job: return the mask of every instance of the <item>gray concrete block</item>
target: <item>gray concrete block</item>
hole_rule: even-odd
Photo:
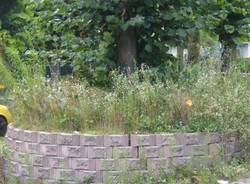
[[[176,140],[174,134],[156,134],[156,145],[159,146],[174,145],[176,144]]]
[[[151,134],[153,135],[131,135],[131,146],[155,146],[156,144],[156,139],[155,135]]]
[[[96,158],[100,159],[101,158],[112,158],[113,156],[113,152],[111,147],[88,147],[88,158]]]
[[[85,158],[87,158],[88,155],[87,148],[79,146],[61,146],[60,149],[60,156],[65,157],[80,158],[80,157]]]
[[[80,144],[80,135],[76,134],[72,134],[60,133],[62,134],[58,134],[57,144],[62,145],[66,145],[79,146]]]
[[[59,154],[59,146],[57,145],[41,144],[40,145],[40,149],[39,147],[40,151],[40,154],[44,155],[53,156],[58,156]]]
[[[83,158],[71,158],[70,161],[70,168],[77,170],[84,170],[95,171],[96,169],[96,161],[95,159]]]
[[[138,147],[132,147],[126,146],[128,147],[114,147],[113,150],[113,158],[138,158],[139,154],[138,153]]]
[[[98,135],[93,135],[83,134],[85,135],[80,135],[80,144],[84,146],[103,146],[104,144],[104,136]]]
[[[129,135],[105,135],[104,138],[104,146],[128,146],[129,141],[128,136]]]

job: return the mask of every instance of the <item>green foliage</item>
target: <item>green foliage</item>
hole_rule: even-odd
[[[221,1],[209,1],[205,3],[203,8],[206,18],[206,27],[213,33],[219,36],[219,41],[224,45],[229,46],[233,46],[243,41],[249,40],[250,22],[250,2],[246,0],[241,0],[227,1],[223,0]],[[209,14],[209,16],[206,15]]]

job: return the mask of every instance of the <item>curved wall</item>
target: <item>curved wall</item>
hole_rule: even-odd
[[[222,155],[224,159],[228,159],[234,154],[240,152],[237,136],[234,134],[223,136],[216,133],[210,134],[187,133],[185,134],[165,134],[131,135],[97,135],[56,133],[40,132],[18,129],[9,124],[6,140],[7,155],[5,171],[7,177],[10,173],[20,179],[20,183],[28,183],[28,181],[35,179],[40,179],[49,183],[54,183],[61,181],[68,183],[74,183],[92,178],[94,183],[102,183],[107,176],[118,176],[125,168],[131,172],[147,173],[149,170],[162,168],[167,171],[177,165],[188,164],[192,164],[195,168],[203,164],[211,164],[218,155]]]

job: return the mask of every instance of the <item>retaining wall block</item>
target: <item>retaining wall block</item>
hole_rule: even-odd
[[[206,140],[206,136],[203,134],[192,133],[188,133],[184,135],[186,135],[186,145],[194,145],[205,144]],[[208,143],[208,140],[207,141]]]
[[[97,159],[96,162],[96,170],[99,171],[118,171],[122,169],[121,164],[120,166],[119,160],[111,159]]]
[[[211,156],[194,156],[196,157],[192,157],[192,167],[197,168],[201,168],[205,166],[207,167],[212,165],[215,160],[213,160]]]
[[[209,144],[209,155],[213,156],[211,157],[216,157],[221,155],[223,150],[223,148],[221,144],[215,143],[213,144]]]
[[[76,177],[76,171],[69,169],[53,169],[53,177],[51,178],[55,178],[57,180],[72,181],[74,181]]]
[[[38,143],[43,144],[56,144],[57,142],[57,135],[56,133],[40,132],[38,134]]]
[[[128,146],[129,140],[128,135],[105,135],[104,138],[104,146]]]
[[[151,159],[147,159],[147,166],[149,170],[153,170],[157,172],[157,171],[166,170],[164,171],[168,170],[169,166],[169,159],[165,158],[149,158]]]
[[[14,150],[21,152],[24,152],[25,150],[25,145],[23,141],[19,141],[17,140],[15,141],[14,142]]]
[[[38,140],[38,132],[26,130],[25,129],[22,133],[21,139],[22,141],[36,143]]]
[[[34,178],[43,179],[48,179],[52,178],[53,174],[52,175],[52,170],[50,168],[40,167],[33,167],[33,176]]]
[[[31,163],[31,159],[29,154],[20,152],[14,152],[14,160],[22,164],[26,164]]]
[[[70,168],[77,170],[86,170],[95,171],[96,169],[96,161],[95,159],[81,158],[70,158]]]
[[[23,176],[21,177],[25,176],[29,176],[33,175],[33,171],[32,166],[28,165],[22,165],[20,168],[20,176]]]
[[[208,133],[209,140],[208,144],[209,142],[209,144],[220,143],[222,139],[221,135],[218,133],[210,133],[209,135]]]
[[[142,147],[139,147],[139,157],[146,158],[159,158],[160,156],[160,147],[158,146],[146,146]]]
[[[156,136],[154,135],[131,135],[131,146],[155,146],[156,144]]]
[[[61,146],[60,152],[60,156],[65,157],[70,157],[81,158],[79,157],[83,158],[87,158],[88,156],[88,152],[86,151],[88,151],[86,147],[76,146]]]
[[[113,152],[112,147],[88,147],[88,158],[98,158],[96,159],[105,158],[112,158],[113,156]]]
[[[57,143],[57,144],[62,145],[69,145],[80,146],[80,135],[76,134],[72,134],[60,133],[62,134],[58,134]]]
[[[99,146],[100,147],[104,145],[104,136],[98,135],[93,135],[83,134],[85,135],[80,135],[80,144],[83,146],[97,146],[97,147]]]
[[[164,147],[164,156],[173,157],[182,157],[187,155],[187,147],[183,145],[178,145],[176,146]]]
[[[102,183],[102,176],[101,172],[91,171],[80,170],[76,170],[75,173],[76,173],[76,177],[77,181],[81,181],[83,183],[87,183],[88,179],[89,180],[94,183],[100,183],[98,182]]]
[[[126,146],[128,147],[114,147],[113,150],[113,158],[138,158],[139,154],[138,156],[138,147],[132,147]]]
[[[46,167],[48,166],[48,158],[46,156],[42,155],[32,155],[31,158],[31,162],[33,166]]]
[[[59,154],[59,146],[57,145],[41,144],[40,143],[40,148],[39,148],[40,150],[40,154],[50,156],[58,156]]]
[[[187,146],[187,150],[186,151],[189,156],[204,156],[209,154],[208,145],[189,145],[191,146]]]
[[[69,168],[69,159],[64,157],[48,157],[48,167],[53,168]]]
[[[174,157],[170,159],[170,164],[174,167],[184,165],[192,164],[192,157],[187,157],[189,156],[185,157]]]
[[[147,168],[147,160],[141,159],[126,159],[124,160],[120,160],[121,167],[124,168],[124,169],[129,171],[134,170],[146,170]]]
[[[26,142],[24,143],[25,151],[27,154],[30,153],[39,154],[40,152],[40,144],[36,143],[28,142]]]
[[[174,145],[176,144],[176,140],[174,134],[156,134],[156,145],[159,146]]]

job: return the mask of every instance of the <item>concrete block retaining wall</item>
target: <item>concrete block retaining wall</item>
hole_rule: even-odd
[[[53,183],[57,181],[63,181],[66,183],[76,183],[76,181],[82,181],[89,177],[93,178],[93,183],[103,183],[106,176],[114,176],[125,170],[132,172],[146,173],[153,168],[156,172],[161,168],[169,170],[175,166],[189,163],[196,167],[202,164],[211,164],[217,155],[222,155],[224,159],[228,159],[234,154],[240,151],[237,138],[234,134],[224,137],[216,133],[210,134],[186,133],[188,134],[160,134],[138,135],[92,135],[56,133],[29,131],[16,128],[10,125],[6,137],[6,145],[8,156],[6,160],[6,164],[5,171],[6,175],[13,175],[19,178],[22,183],[28,183],[27,181],[34,179],[40,179],[49,183]]]

